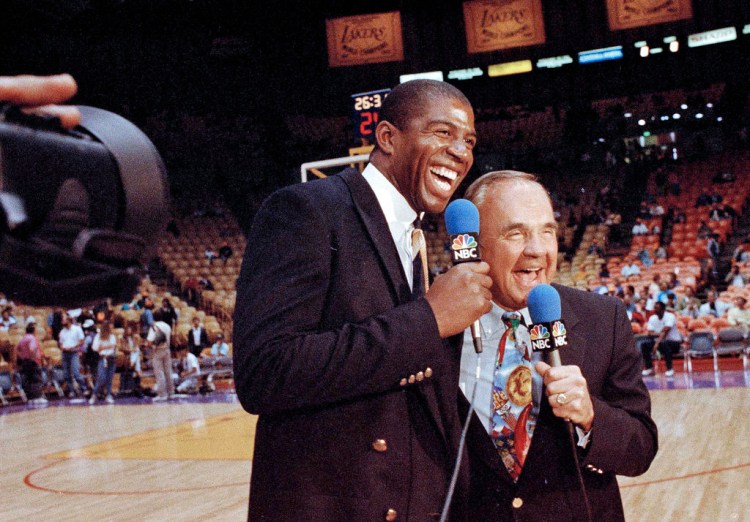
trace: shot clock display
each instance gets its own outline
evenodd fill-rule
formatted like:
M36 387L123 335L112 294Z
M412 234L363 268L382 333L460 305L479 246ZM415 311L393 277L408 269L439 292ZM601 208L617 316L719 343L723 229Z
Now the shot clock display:
M374 132L378 122L379 111L383 101L391 89L381 89L352 95L353 107L353 119L355 134L357 138L364 139L371 143L374 143Z

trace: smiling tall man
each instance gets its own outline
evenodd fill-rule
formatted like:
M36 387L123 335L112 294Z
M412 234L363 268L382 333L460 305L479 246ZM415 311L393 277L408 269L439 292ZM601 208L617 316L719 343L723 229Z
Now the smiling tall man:
M466 97L452 85L433 81L415 81L396 86L383 103L370 163L361 174L351 169L325 179L282 189L264 202L253 223L237 289L234 338L235 379L238 396L245 410L258 415L251 484L249 519L278 521L427 520L438 518L447 491L460 437L457 383L463 330L490 309L490 285L487 263L464 263L438 278L426 293L413 282L411 233L414 221L424 212L441 212L471 167L476 140L473 111ZM469 480L467 463L458 482L455 520L460 518Z
M480 244L483 258L491 267L493 309L480 320L485 335L479 382L476 377L477 358L469 335L464 342L460 383L469 397L476 385L475 413L467 437L471 467L470 499L463 514L470 520L527 520L531 521L586 520L589 504L592 520L623 521L624 515L615 474L633 476L646 472L657 451L657 430L650 416L650 397L640 377L640 359L623 304L618 299L555 285L560 296L562 319L566 324L568 345L559 350L563 366L552 368L529 350L527 297L533 287L553 282L557 265L557 229L550 197L534 175L515 171L499 171L486 174L471 184L465 196L476 204L480 213ZM574 441L570 441L564 419L575 425ZM463 415L469 408L463 398Z

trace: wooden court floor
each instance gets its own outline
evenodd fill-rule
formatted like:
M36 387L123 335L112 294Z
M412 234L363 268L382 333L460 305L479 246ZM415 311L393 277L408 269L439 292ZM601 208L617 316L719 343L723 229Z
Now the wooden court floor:
M0 521L84 520L145 521L242 520L246 518L254 420L235 403L202 403L51 407L0 415L0 442L2 493ZM641 477L619 479L628 521L750 521L750 387L714 389L680 389L652 391L653 414L660 431L660 451L650 470Z

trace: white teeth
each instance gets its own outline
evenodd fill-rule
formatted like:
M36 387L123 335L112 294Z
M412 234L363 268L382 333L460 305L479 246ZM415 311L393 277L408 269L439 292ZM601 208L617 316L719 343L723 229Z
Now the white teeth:
M435 180L436 185L442 190L447 191L451 190L451 183L448 182L442 179L439 179Z
M457 178L458 173L450 169L443 167L434 167L429 170L434 174L446 178L453 181Z

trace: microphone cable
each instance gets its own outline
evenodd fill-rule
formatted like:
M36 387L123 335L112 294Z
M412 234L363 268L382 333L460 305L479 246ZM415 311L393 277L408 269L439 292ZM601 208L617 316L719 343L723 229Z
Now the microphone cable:
M470 404L459 442L456 460L447 495L441 513L440 522L445 522L447 517L456 485L466 438L471 418L475 408L475 402L477 389L481 372L481 360L480 355L478 352L476 355L477 364L475 374L475 381L471 395Z
M575 431L575 428L571 422L565 420L566 430L572 453L574 464L579 485L586 511L587 519L588 522L593 522L593 519L591 507L579 461Z

